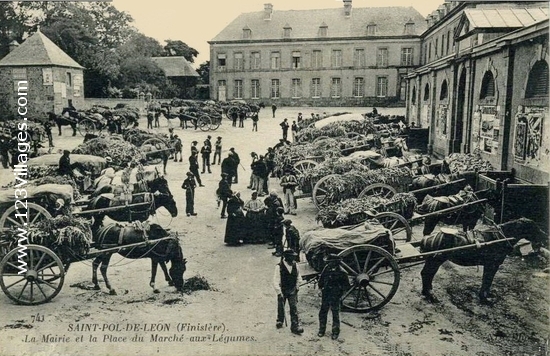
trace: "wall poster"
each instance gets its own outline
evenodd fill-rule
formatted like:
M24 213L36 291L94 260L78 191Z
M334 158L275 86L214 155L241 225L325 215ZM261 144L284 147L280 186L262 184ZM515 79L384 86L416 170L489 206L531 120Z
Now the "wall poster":
M516 122L514 142L514 155L516 161L537 167L544 166L548 167L550 164L548 161L549 157L550 144L548 138L549 134L544 131L544 121L548 119L548 109L540 107L529 107L522 110L521 106L516 117Z
M498 116L498 106L480 106L479 109L480 128L479 135L481 139L481 147L484 152L489 153L495 154L497 152L499 131L500 126L500 122Z
M13 68L12 71L12 78L15 79L19 79L26 80L27 78L27 73L26 68Z
M438 133L444 136L446 136L447 132L447 125L448 109L448 105L444 104L440 104L438 110L436 125L438 129Z
M43 85L53 85L53 73L52 68L44 68L42 69Z

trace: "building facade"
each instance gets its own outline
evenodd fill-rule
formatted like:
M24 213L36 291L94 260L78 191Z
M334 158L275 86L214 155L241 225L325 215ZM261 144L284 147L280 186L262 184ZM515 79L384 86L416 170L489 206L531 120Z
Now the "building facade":
M548 3L446 3L428 17L428 28L422 36L421 65L409 74L407 85L407 118L417 126L430 128L428 151L442 157L454 152L472 152L476 150L498 170L515 170L517 178L534 184L548 184L550 177L550 120L548 112Z
M264 11L242 14L210 41L210 97L219 100L243 99L249 101L271 102L282 105L342 106L365 105L404 105L407 73L420 64L420 35L426 27L424 18L412 7L352 8L352 0L345 0L343 8L337 9L274 11L272 4L266 4Z
M81 109L84 105L84 98L83 67L76 62L65 53L43 34L39 30L29 37L20 45L15 44L10 52L0 60L0 115L6 118L18 116L18 99L22 96L26 96L27 117L32 118L46 117L46 112L53 112L60 115L63 108L68 106L70 99L73 106Z

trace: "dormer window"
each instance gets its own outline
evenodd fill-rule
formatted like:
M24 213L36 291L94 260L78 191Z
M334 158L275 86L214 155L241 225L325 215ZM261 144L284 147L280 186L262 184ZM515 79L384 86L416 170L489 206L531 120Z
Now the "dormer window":
M291 37L292 27L291 29L290 25L286 24L283 29L283 37L285 38L289 38Z
M244 29L243 27L243 39L250 39L251 37L251 30L247 25Z
M323 22L319 28L319 37L327 37L328 35L328 26Z
M368 36L372 36L376 35L377 29L377 25L373 23L369 23L367 26L367 34Z
M404 26L404 34L407 35L414 35L415 33L415 23L411 20L413 19L409 19L409 20Z

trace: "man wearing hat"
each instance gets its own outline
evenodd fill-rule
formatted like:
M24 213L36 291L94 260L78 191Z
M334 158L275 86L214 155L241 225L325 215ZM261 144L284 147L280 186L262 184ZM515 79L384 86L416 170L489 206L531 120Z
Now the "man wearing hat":
M296 261L300 261L299 257L300 251L300 234L297 228L292 225L292 220L286 219L282 222L285 228L285 232L286 242L287 248L293 250L297 254Z
M273 284L275 290L277 294L278 303L276 327L279 329L282 328L285 320L285 304L287 300L290 308L291 324L291 332L297 335L301 335L304 330L299 324L299 319L297 307L298 299L299 282L301 277L295 262L296 253L292 250L287 250L283 252L283 257L281 260L276 266L274 271Z
M200 187L204 187L204 185L202 185L202 182L199 173L199 167L198 160L197 155L198 157L198 151L192 151L192 153L190 157L189 158L189 166L190 164L189 170L195 177Z
M295 190L298 184L296 176L291 172L290 168L287 167L284 172L284 176L281 179L280 185L283 187L284 202L286 209L285 213L289 213L296 216L296 201L294 195Z
M66 175L73 176L73 174L70 159L70 151L68 150L64 150L62 155L59 161L59 165L58 170L60 175Z
M318 285L322 292L322 296L321 307L319 313L319 329L318 336L322 338L325 334L329 308L332 312L332 339L337 340L340 332L340 321L339 314L342 295L350 288L348 276L340 267L341 256L333 254L329 254L325 260L326 264L319 278Z
M215 143L215 149L212 164L215 165L216 163L216 156L218 159L218 165L222 164L221 163L222 141L221 143L222 137L218 135L217 140Z
M227 157L222 161L221 166L221 170L222 174L225 173L227 177L227 181L231 186L233 179L233 173L235 169L234 166L234 161L232 158L232 152L229 152Z
M187 172L187 177L184 181L181 187L185 189L186 195L186 213L188 217L198 215L194 211L194 201L196 182L195 184L194 174L191 172Z
M194 140L196 141L192 141L191 149L191 153L192 155L194 151L195 152L198 154L199 152L198 148L196 146L198 143L198 141Z
M228 177L227 173L222 173L216 193L219 198L222 202L223 203L222 207L221 216L219 216L223 219L227 217L226 214L227 205L228 199L232 196L232 192L230 188L230 186L228 182Z
M174 135L173 137L174 141L174 162L177 162L178 154L179 152L179 162L182 162L182 142L178 135Z
M211 173L210 167L210 163L211 145L208 140L205 140L202 149L201 147L202 165L202 174L204 174L206 170L207 169L208 169L208 173Z
M230 174L234 179L234 181L230 181L230 183L233 183L238 184L238 167L240 163L240 158L238 154L236 153L234 148L230 148L231 155L231 159L234 161L233 164L232 168L233 168L232 174Z
M282 199L280 199L275 191L271 191L269 196L264 199L264 203L267 208L266 214L267 226L271 239L270 245L274 247L276 246L276 242L273 234L274 226L278 219L277 211L280 207L284 212Z

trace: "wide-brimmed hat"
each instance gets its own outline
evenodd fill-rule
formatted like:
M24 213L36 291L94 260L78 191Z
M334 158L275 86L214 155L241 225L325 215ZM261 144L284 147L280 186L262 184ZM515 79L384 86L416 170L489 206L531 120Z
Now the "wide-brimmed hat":
M290 225L292 224L292 220L288 219L285 219L283 222L284 225Z
M217 139L222 139L222 137L220 136L218 136Z
M68 150L63 150L63 153L65 154L69 154L72 153Z
M198 141L192 141L193 145L194 144L198 143Z

